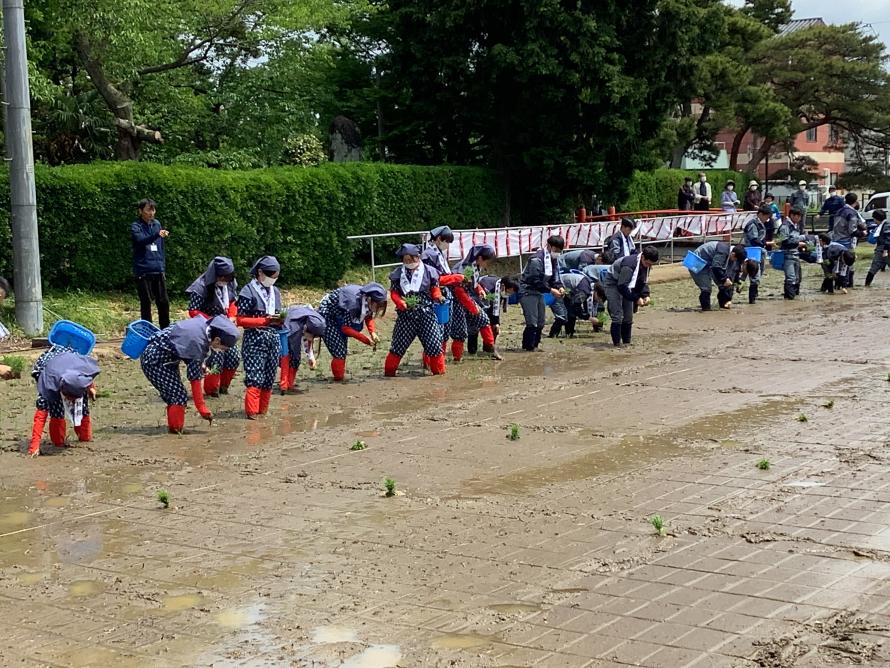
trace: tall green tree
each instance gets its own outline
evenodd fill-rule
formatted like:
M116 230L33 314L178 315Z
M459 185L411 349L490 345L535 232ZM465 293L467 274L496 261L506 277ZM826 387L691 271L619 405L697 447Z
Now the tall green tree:
M573 3L545 0L389 0L385 20L389 57L384 63L384 86L389 95L387 144L397 159L421 162L486 163L503 171L518 202L534 215L551 216L577 197L586 199L594 193L613 201L620 197L634 168L653 163L648 142L660 132L665 119L682 100L686 100L701 57L717 47L710 27L721 18L721 5L715 0L579 0Z
M790 118L786 140L791 140L800 132L831 124L837 131L837 139L868 137L869 141L890 144L890 73L887 69L888 55L882 42L876 36L864 33L858 24L814 26L769 39L759 43L751 50L750 61L758 78L768 84L771 97L789 110ZM754 169L781 138L766 136L748 165Z

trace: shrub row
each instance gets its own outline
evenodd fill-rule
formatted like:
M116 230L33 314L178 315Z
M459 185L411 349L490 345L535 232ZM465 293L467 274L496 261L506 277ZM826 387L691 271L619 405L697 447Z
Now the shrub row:
M677 205L677 193L687 175L696 180L698 172L694 170L669 169L665 168L647 172L635 172L628 188L628 197L618 209L620 211L638 211L668 209L674 209ZM743 197L749 178L745 173L728 170L705 170L712 188L712 208L719 208L721 193L727 180L734 180L740 198Z
M174 291L184 289L216 254L233 257L242 280L256 256L275 254L282 264L282 283L333 285L353 261L358 247L345 239L350 235L426 229L432 224L447 224L456 228L502 225L504 205L504 188L495 173L481 168L404 166L375 163L326 164L311 168L298 167L235 171L141 163L96 163L85 165L54 167L37 166L36 173L43 287L109 289L131 286L131 248L128 228L135 218L135 202L146 196L158 201L158 218L171 232L167 246L168 279ZM8 182L4 173L0 179L0 274L12 277ZM398 242L378 244L378 254L389 253Z

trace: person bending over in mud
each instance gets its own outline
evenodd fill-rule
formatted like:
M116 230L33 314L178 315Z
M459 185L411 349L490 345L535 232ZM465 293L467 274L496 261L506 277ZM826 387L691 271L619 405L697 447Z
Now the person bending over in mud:
M757 276L760 267L757 263L746 259L746 251L744 246L740 245L731 246L729 242L719 241L712 241L702 244L694 253L705 262L705 267L698 272L690 271L691 277L700 290L699 300L702 311L710 311L712 284L718 287L718 303L721 309L731 309L734 284L741 280L743 272L749 279Z
M642 306L647 303L644 294L648 281L650 267L658 262L659 254L657 249L652 246L646 246L640 254L629 255L617 260L603 277L603 285L607 300L607 305L611 321L611 336L614 347L631 345L633 320L636 306Z
M95 378L100 372L96 360L60 345L55 345L40 356L35 363L31 375L37 383L37 398L28 453L32 458L39 455L43 430L48 417L50 438L55 447L63 447L66 443L66 419L71 422L80 442L92 441L92 427L89 406L89 401L96 398Z

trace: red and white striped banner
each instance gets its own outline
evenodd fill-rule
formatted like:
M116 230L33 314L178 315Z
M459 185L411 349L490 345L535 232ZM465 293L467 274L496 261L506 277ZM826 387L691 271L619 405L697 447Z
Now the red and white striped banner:
M473 245L493 245L499 257L509 257L531 253L542 246L550 235L561 235L566 241L566 248L580 248L601 246L606 238L618 231L620 221L577 223L559 225L453 231L455 238L449 249L449 258L463 258ZM668 240L673 236L691 236L727 234L741 229L744 224L753 214L749 212L733 213L698 213L691 215L677 215L638 219L633 235L636 240Z

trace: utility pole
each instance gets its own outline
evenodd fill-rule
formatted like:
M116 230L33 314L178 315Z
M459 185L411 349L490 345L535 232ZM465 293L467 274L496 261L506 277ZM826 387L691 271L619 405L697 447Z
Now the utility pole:
M4 93L6 145L10 184L16 318L18 324L29 337L39 334L43 328L43 313L39 247L30 107L30 101L23 0L2 0L4 49L5 87Z

